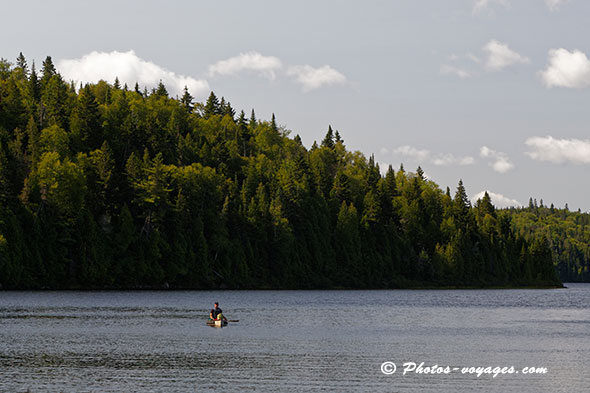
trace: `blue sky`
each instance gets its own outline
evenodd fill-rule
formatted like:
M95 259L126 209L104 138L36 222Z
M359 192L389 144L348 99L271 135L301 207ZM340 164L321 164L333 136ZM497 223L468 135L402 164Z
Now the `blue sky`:
M0 56L12 60L22 51L30 62L40 64L47 54L52 56L63 76L80 81L109 80L115 75L132 85L137 81L149 87L162 79L174 94L187 85L200 100L211 90L229 99L234 107L267 119L275 112L278 122L300 135L307 146L323 137L329 124L340 131L348 148L375 155L377 162L413 170L420 164L428 176L442 187L454 187L462 178L471 197L489 189L498 205L527 204L529 196L572 209L590 210L589 190L585 176L590 164L588 93L590 86L590 26L587 22L590 3L580 0L498 0L301 1L297 2L243 1L209 2L179 1L164 5L161 1L126 1L79 2L71 1L12 3L4 6L3 30L6 36L0 47Z

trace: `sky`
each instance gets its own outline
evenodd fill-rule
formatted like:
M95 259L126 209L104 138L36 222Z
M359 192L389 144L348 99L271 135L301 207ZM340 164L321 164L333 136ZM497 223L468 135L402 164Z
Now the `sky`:
M348 149L374 155L383 170L390 164L413 172L419 164L431 180L454 191L460 178L473 199L489 191L496 206L527 205L530 197L573 210L590 211L590 184L585 176L590 168L590 59L590 2L581 0L444 0L352 1L186 1L163 2L149 1L34 1L5 3L0 57L14 61L20 52L39 66L48 54L66 79L79 82L114 81L115 76L132 87L136 83L151 88L162 80L172 95L180 95L185 85L199 101L205 100L211 90L230 101L235 110L256 111L257 118L269 119L274 112L277 122L301 137L306 147L323 138L329 125L340 132Z

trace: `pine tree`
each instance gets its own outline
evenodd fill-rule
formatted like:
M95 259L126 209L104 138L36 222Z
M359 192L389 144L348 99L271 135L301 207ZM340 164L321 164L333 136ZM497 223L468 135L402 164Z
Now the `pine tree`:
M322 147L325 147L333 149L334 147L334 137L332 128L329 126L327 133L323 140L321 144Z
M35 104L36 105L39 101L41 97L41 87L35 67L34 61L31 68L31 72L27 87L27 94L31 105Z
M330 197L336 202L336 206L340 206L344 202L352 202L352 194L350 188L350 181L347 175L341 170L337 174L334 181L332 188L330 192Z
M460 180L453 201L453 208L455 221L459 224L462 229L465 230L465 228L468 224L470 219L469 215L470 215L471 204L468 197L464 186L462 180Z
M180 101L184 107L187 112L190 113L192 112L194 107L193 105L193 101L194 97L190 94L187 86L185 86L183 96L182 96Z
M459 207L461 211L465 211L465 210L470 208L471 204L468 197L464 186L462 180L460 180L458 184L457 190L454 198L455 204Z
M421 181L425 181L425 179L424 172L420 166L419 165L416 171L416 174Z
M168 97L168 92L165 86L162 81L163 80L160 80L157 87L155 91L155 94L161 97Z
M53 76L57 74L54 64L53 64L51 56L47 56L44 62L43 63L42 72L41 85L45 87Z
M257 122L255 112L253 108L251 111L251 115L249 121L249 125L252 129L256 127L257 126Z
M493 216L495 216L495 209L493 204L492 203L491 198L487 191L486 192L485 190L484 195L479 204L480 208L482 209L485 214L489 214Z
M218 100L214 92L211 92L206 102L204 109L204 116L206 119L211 117L212 116L220 114L220 105Z
M245 113L242 109L238 118L237 123L240 128L245 127L243 128L247 128L247 123L245 115Z
M235 115L235 111L232 107L230 102L228 101L224 108L223 113L221 113L225 116L226 115L230 116L232 120L234 119Z
M27 119L25 106L23 105L23 101L17 81L14 77L10 77L4 86L3 93L4 97L0 97L0 110L4 109L5 115L0 117L0 126L3 125L5 129L11 131L18 127L24 128Z
M94 93L88 84L79 92L78 99L72 112L71 123L71 130L75 137L79 141L80 145L79 149L83 151L91 151L99 148L104 140L100 123L100 115L97 102Z
M248 147L252 138L252 134L248 126L245 115L245 112L242 110L238 119L237 123L239 134L240 143L242 150L242 155L247 156L249 151Z
M16 60L16 69L19 71L20 75L19 79L23 79L21 80L27 79L29 71L28 69L27 62L22 52L20 52L19 55Z
M393 199L397 194L397 188L395 174L392 165L389 165L384 180L384 188L385 194L388 198Z
M42 101L46 117L43 122L43 124L54 125L54 124L62 128L65 128L67 120L68 98L67 86L59 74L56 74L51 77L47 83L43 84Z
M371 189L375 190L378 182L381 178L379 167L375 162L374 155L371 155L369 159L368 166L368 172L367 181L368 185Z

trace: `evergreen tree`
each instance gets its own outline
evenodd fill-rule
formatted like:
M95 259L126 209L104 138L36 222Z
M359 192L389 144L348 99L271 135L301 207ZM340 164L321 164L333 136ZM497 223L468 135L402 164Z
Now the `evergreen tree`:
M52 125L56 125L62 128L66 127L68 112L68 88L59 74L54 74L44 85L43 82L46 72L44 74L42 81L43 88L42 93L42 100L44 117L42 115L43 124Z
M455 194L454 201L460 212L462 213L468 210L471 206L471 202L470 202L464 186L462 180L459 180L457 190Z
M155 92L156 95L162 97L168 97L168 92L165 86L162 82L162 80L160 80L156 89Z
M193 105L193 101L194 97L189 93L187 86L185 86L183 95L180 101L184 107L187 112L190 113L192 112L194 107Z
M25 89L25 103L27 107L28 113L31 116L38 119L40 126L42 119L38 110L38 105L40 101L41 97L41 86L37 74L34 61L31 68L30 76Z
M103 135L100 123L100 115L95 95L89 85L81 89L76 103L72 112L71 123L71 131L80 145L85 147L78 149L88 151L96 149L100 147L103 141Z
M42 86L46 86L49 82L50 80L57 72L53 63L51 56L47 56L44 62L43 61L42 73L41 84Z
M249 123L249 124L251 128L255 128L257 126L257 122L254 109L252 109L250 118Z
M16 60L16 69L20 75L19 74L19 79L24 80L28 78L28 74L29 72L27 62L22 52L20 52L19 55Z
M325 147L333 149L334 147L334 137L332 128L329 126L327 133L323 140L321 144L322 147Z
M214 92L211 92L206 102L204 109L204 116L205 118L209 118L212 116L220 114L220 105L218 100Z
M235 116L235 111L232 107L230 102L228 101L225 105L223 109L223 113L221 113L225 116L226 115L230 117L233 120Z
M420 166L419 165L416 171L416 174L421 181L425 181L425 179L424 172Z

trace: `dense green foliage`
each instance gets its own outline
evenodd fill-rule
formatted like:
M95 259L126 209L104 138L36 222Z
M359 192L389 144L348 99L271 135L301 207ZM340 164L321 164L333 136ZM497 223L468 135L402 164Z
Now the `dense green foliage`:
M20 56L16 66L0 61L0 282L4 288L137 288L141 287L232 288L379 288L425 286L470 286L559 285L546 239L515 235L508 215L498 215L487 195L472 207L461 181L453 197L426 178L420 168L414 173L388 168L383 176L373 158L366 159L361 153L347 151L339 133L330 128L320 144L307 149L273 118L266 122L233 110L230 103L211 94L206 104L195 103L187 90L181 98L170 98L163 84L149 92L104 82L77 88L61 79L48 56L39 75Z
M529 239L544 237L549 242L553 253L554 264L557 266L560 278L564 281L575 282L590 282L590 214L579 212L570 212L568 208L558 209L553 206L544 206L542 199L539 204L531 199L527 208L509 209L502 213L511 216L515 231L519 236Z

